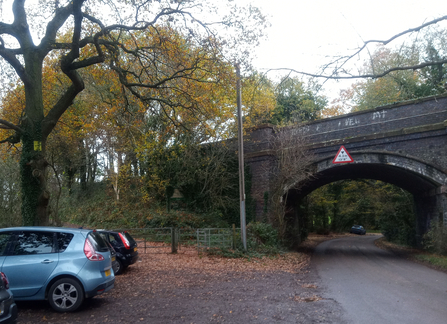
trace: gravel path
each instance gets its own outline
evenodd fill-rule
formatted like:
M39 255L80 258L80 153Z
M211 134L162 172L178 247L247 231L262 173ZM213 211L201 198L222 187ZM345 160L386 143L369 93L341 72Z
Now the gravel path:
M106 294L87 300L79 310L73 313L65 314L54 313L46 302L20 302L18 323L152 323L325 323L342 323L342 309L335 301L324 299L325 292L318 286L319 278L309 264L309 256L302 253L289 254L283 257L251 260L237 259L226 259L203 256L198 256L195 250L182 249L179 254L160 253L156 254L143 254L140 262L129 267L122 276L117 276L115 288Z

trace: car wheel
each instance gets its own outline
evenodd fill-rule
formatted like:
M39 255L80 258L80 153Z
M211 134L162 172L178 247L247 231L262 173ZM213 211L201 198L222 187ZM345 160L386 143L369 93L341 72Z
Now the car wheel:
M62 278L53 283L53 284L50 288L48 295L48 299L51 306L55 311L60 312L70 312L74 311L79 308L82 303L84 299L84 292L82 287L76 280L69 278Z
M117 261L115 275L119 275L122 274L122 273L124 269L124 265L123 267L122 260L121 262L118 258Z

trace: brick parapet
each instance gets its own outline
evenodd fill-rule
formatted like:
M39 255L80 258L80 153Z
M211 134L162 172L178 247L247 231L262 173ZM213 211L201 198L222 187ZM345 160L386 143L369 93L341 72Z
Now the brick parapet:
M432 97L419 100L396 104L348 114L298 125L293 127L288 127L286 131L290 132L292 136L303 136L310 143L322 143L337 139L354 138L363 136L383 134L391 132L398 132L404 129L408 129L441 123L447 120L447 97Z

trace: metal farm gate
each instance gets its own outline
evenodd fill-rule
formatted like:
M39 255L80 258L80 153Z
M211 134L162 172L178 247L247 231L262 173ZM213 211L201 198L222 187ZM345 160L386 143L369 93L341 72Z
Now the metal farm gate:
M197 248L199 253L211 248L230 248L234 247L235 243L235 233L232 229L218 228L207 228L203 229L196 229L197 244Z

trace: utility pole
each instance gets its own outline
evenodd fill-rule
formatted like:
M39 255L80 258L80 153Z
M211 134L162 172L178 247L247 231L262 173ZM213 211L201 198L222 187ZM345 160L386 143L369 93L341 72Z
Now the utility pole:
M236 64L237 83L236 87L237 91L237 104L238 126L238 147L239 169L239 178L240 200L240 215L241 237L242 241L244 250L247 250L246 233L246 227L245 204L245 191L244 168L244 161L243 138L242 115L241 90L241 82L240 69L239 64Z

